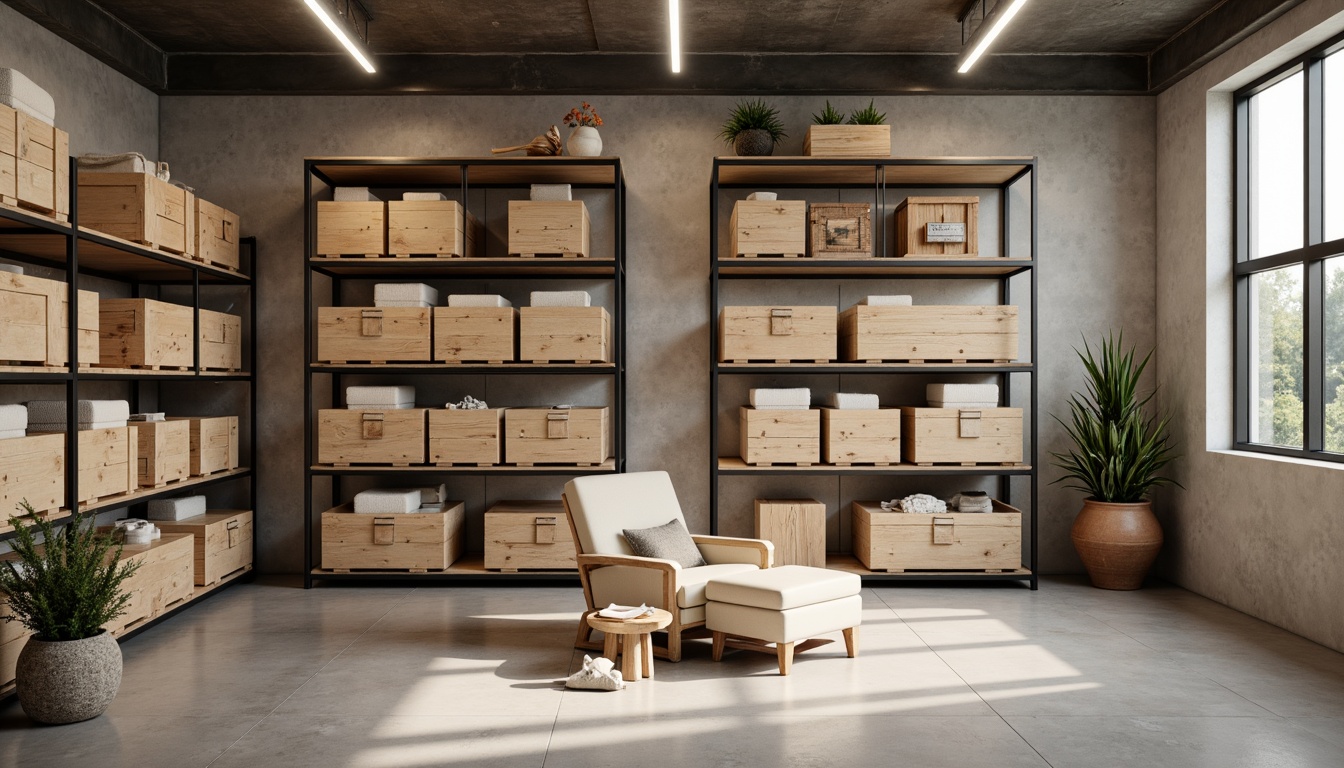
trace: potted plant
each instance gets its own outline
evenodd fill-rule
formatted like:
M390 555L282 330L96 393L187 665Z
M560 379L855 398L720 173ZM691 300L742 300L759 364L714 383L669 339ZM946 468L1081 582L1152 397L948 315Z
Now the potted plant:
M1075 393L1070 400L1071 422L1056 417L1075 445L1066 453L1052 452L1055 464L1065 475L1053 482L1071 482L1066 486L1088 494L1072 528L1072 540L1095 587L1128 591L1140 587L1163 542L1162 528L1153 513L1148 493L1155 487L1178 483L1160 473L1176 457L1169 432L1169 417L1146 414L1154 393L1138 395L1139 380L1153 353L1136 362L1134 349L1123 350L1123 334L1118 337L1108 336L1101 344L1097 357L1086 343L1079 355L1087 375L1086 393Z
M751 101L742 101L737 104L724 124L720 135L726 143L732 145L737 156L767 156L772 154L776 143L787 136L777 110L759 99Z
M18 534L11 542L17 560L0 563L0 594L8 600L10 612L3 620L18 621L33 632L19 654L16 671L16 693L25 712L35 721L51 724L73 723L93 718L105 711L118 692L122 673L121 647L102 626L123 613L130 597L120 589L123 582L138 569L138 563L120 563L121 545L95 529L93 515L77 514L62 527L36 515L26 500L21 506L27 514L9 519ZM33 529L41 533L43 542L38 544Z
M603 124L602 119L589 102L582 102L580 107L571 109L563 119L564 124L573 129L568 139L567 149L569 156L596 157L601 155L603 143L597 128Z
M844 114L832 108L828 100L823 111L813 115L814 124L810 126L804 141L804 153L811 156L832 157L889 157L891 149L890 126L885 124L885 114L876 110L874 100L870 100L870 105L852 113L846 123Z

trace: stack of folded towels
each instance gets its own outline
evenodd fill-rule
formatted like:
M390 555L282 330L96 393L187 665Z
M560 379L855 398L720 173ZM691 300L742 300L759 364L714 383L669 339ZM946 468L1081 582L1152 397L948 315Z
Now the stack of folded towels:
M374 303L376 307L402 307L425 308L434 307L438 301L438 290L424 283L377 283L374 290Z
M24 405L18 404L11 405L0 405L0 439L20 438L25 436L28 425L28 410Z
M205 514L207 510L206 498L203 494L185 497L153 500L149 502L147 516L149 520L166 521L177 521Z
M858 305L877 306L912 306L912 297L908 295L870 295L859 301Z
M481 307L512 307L511 301L499 295L483 295L473 294L469 295L455 294L449 294L447 306L468 308Z
M762 389L751 389L749 393L750 403L753 407L759 410L809 410L811 402L810 388L764 388Z
M833 393L830 399L831 407L835 409L848 410L876 410L880 408L879 396L875 394L855 393Z
M446 485L441 485L436 488L428 487L401 489L372 489L356 493L353 502L353 511L357 514L398 514L422 512L441 512L446 498Z
M411 409L415 408L415 387L402 385L400 386L351 386L346 388L347 409L355 410L362 409L381 409L388 410Z
M530 201L572 201L571 184L532 184L530 192Z
M55 103L51 95L20 72L12 69L0 68L0 103L29 115L49 125L55 125Z
M963 491L953 497L948 505L958 512L967 513L989 513L993 512L992 501L986 492L980 491Z
M375 202L380 200L372 193L369 187L335 187L333 194L333 200L337 202Z
M997 384L977 384L943 383L941 384L927 384L926 389L926 397L929 407L942 408L997 408L999 401L999 389Z
M79 400L77 408L79 430L106 429L126 426L130 415L129 402L124 400ZM50 400L48 401L31 401L27 404L29 429L38 432L65 432L67 413L65 400Z
M532 291L530 295L530 306L535 307L591 307L591 295L585 291Z
M446 201L447 197L443 193L435 192L405 192L402 197L403 201Z

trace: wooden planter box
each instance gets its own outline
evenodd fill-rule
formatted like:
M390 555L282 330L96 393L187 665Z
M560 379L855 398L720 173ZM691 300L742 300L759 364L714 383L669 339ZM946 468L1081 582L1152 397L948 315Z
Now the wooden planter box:
M441 466L459 465L492 466L501 463L503 442L501 433L504 408L477 410L429 409L428 414L428 437L429 463Z
M337 572L364 569L420 572L446 569L461 555L463 542L464 504L459 501L447 501L442 512L420 512L390 515L355 514L350 503L322 513L322 545L321 568Z
M579 407L566 409L524 408L510 408L505 410L505 459L508 464L523 466L538 464L561 464L581 466L593 466L603 464L610 455L609 446L608 407Z
M825 463L846 466L854 464L870 464L882 466L901 463L901 411L897 407L868 410L822 408L823 459Z
M513 572L525 569L572 570L577 567L576 549L568 519L561 501L500 501L488 509L484 516L485 538L484 567L489 570Z
M188 425L189 447L189 471L192 476L202 476L238 468L239 459L238 416L224 416L220 417L169 417L168 422L181 422Z
M79 478L78 483L79 503L91 502L137 490L139 485L138 436L132 433L133 427L116 427L105 429L79 431Z
M335 257L346 255L372 257L385 256L388 252L387 245L386 204L380 201L354 202L317 201L316 256Z
M432 358L431 329L431 312L429 308L400 307L375 308L319 307L318 312L317 361L338 363L355 362L429 362Z
M992 513L913 514L885 512L877 501L854 501L853 506L853 548L856 556L869 570L895 572L914 570L969 570L989 572L1011 571L1021 567L1021 514L1019 510L995 500Z
M68 287L64 282L0 271L0 364L63 366L67 365ZM91 365L99 363L99 297L97 292L80 290L79 294L78 323L78 354L80 364Z
M837 358L837 309L829 306L728 306L721 310L719 321L719 360L725 362L774 361L830 362Z
M177 521L161 521L155 523L164 534L192 534L194 538L194 585L199 586L210 586L239 571L251 570L253 562L253 512L249 510L219 510Z
M191 439L191 425L186 421L174 420L159 422L140 422L128 426L137 434L138 470L138 484L142 487L157 488L186 478L190 475Z
M902 407L902 429L905 461L921 465L944 464L974 465L979 464L1017 465L1023 463L1023 411L1019 408L982 408L970 409Z
M612 354L611 343L611 316L604 307L524 307L519 310L519 335L518 356L519 360L540 363L561 361L583 363L610 362Z
M546 256L579 257L591 257L590 220L586 204L582 201L534 201L510 200L508 212L508 254L525 257Z
M199 325L200 341L199 348L201 370L215 370L236 371L242 369L241 317L233 315L202 309L200 313Z
M238 215L203 199L197 197L195 208L195 258L200 261L235 271L239 271L241 264L239 238L239 228L240 220Z
M842 125L810 125L804 140L804 155L816 157L840 157L853 158L886 157L891 156L891 127L887 125Z
M105 299L100 302L100 365L110 367L132 367L156 370L164 368L185 370L193 367L193 309L189 307L148 299Z
M978 241L978 197L909 197L896 207L896 256L929 259L974 258L979 256ZM951 224L951 227L938 227L939 224ZM930 224L934 225L934 231L930 231Z
M871 203L813 203L809 209L809 253L813 258L826 259L860 259L874 257L874 248L871 223Z
M65 435L56 433L29 434L25 437L0 440L0 478L0 511L4 516L0 526L8 530L8 516L20 514L18 505L25 500L39 513L56 510L65 505Z
M826 505L813 499L787 500L768 500L758 499L754 502L756 538L770 541L774 544L773 566L788 565L800 565L822 568L826 567Z
M791 200L759 201L741 200L735 202L730 221L730 256L737 257L777 256L792 257L803 257L807 252L807 205L805 201Z
M455 201L388 201L387 206L388 253L397 257L425 256L446 257L474 257L484 242L484 233L479 221L469 213L464 214L461 204Z
M434 360L442 362L497 364L516 360L515 334L518 324L518 310L511 307L434 307L433 313Z
M775 464L792 464L800 466L808 466L821 461L820 411L816 409L800 410L783 410L759 409L743 405L740 409L740 448L742 460L749 465L768 466Z
M63 222L68 221L69 205L69 138L67 133L27 114L0 104L0 203L31 209Z
M961 362L976 361L1004 363L1018 358L1018 307L1009 305L971 306L879 306L857 305L840 314L840 343L843 359L849 361L902 361L911 362L944 361Z
M426 409L362 410L338 409L321 409L318 420L318 464L348 466L352 464L379 464L401 466L426 463Z
M194 257L196 234L195 199L192 193L143 173L114 173L84 172L79 174L79 225L117 237L168 252Z
M115 634L121 634L142 623L158 616L194 595L195 537L189 533L171 533L164 531L158 540L142 545L127 545L123 546L121 562L140 562L140 568L122 584L122 590L131 597L124 613L103 626Z

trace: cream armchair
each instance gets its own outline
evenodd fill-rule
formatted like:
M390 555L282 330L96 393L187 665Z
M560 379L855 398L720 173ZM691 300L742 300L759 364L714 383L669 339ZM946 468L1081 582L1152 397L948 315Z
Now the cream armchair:
M562 497L576 543L578 568L589 612L614 603L626 605L646 604L667 610L674 618L666 630L668 637L667 660L680 662L682 632L705 624L705 585L713 578L772 566L773 544L760 540L696 535L692 537L708 565L684 569L676 561L635 556L624 538L623 530L660 526L675 518L686 523L668 473L662 471L578 477L566 484ZM592 641L592 630L581 616L576 647L598 650L602 648Z

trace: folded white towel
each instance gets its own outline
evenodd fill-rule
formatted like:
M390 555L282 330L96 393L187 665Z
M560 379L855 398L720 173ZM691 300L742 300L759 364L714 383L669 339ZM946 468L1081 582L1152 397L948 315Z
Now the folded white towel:
M534 307L586 307L591 306L591 295L585 291L533 291L530 295L530 305Z
M746 199L753 201L774 201L778 199L777 193L773 192L758 191L749 194Z
M21 438L27 435L26 429L14 429L12 430L0 430L0 439L8 439Z
M171 521L176 521L205 514L207 510L207 500L204 494L184 497L153 500L148 503L147 515L150 520Z
M875 410L880 408L879 398L877 394L843 393L838 392L831 396L831 407L838 409L861 410Z
M346 399L348 408L401 406L413 405L415 401L415 386L399 385L401 386L351 386L346 388Z
M403 301L415 301L428 302L432 305L437 303L439 294L437 288L421 283L376 283L374 289L374 295L375 303L386 300Z
M336 187L334 190L334 200L338 202L360 202L379 201L379 198L372 194L368 187Z
M0 100L13 108L18 109L39 119L46 123L54 125L55 105L53 97L45 90L17 70L4 68L0 72Z
M136 173L155 176L157 169L155 163L149 160L142 154L138 152L127 152L112 154L101 154L87 153L79 156L77 162L81 172L120 173Z
M125 400L79 400L77 408L77 420L81 423L92 423L116 421L125 422L130 416L129 402ZM35 400L27 403L29 423L59 423L63 425L66 420L66 400Z
M572 201L571 184L531 184L530 201Z
M452 307L512 307L511 301L499 295L475 295L449 294L447 306Z
M811 395L809 388L762 388L760 389L751 389L749 393L749 400L751 405L758 408L768 408L780 406L800 406L804 408L810 407Z
M930 403L937 402L949 407L962 404L966 405L988 403L997 404L999 397L999 388L997 384L936 383L926 385L926 398ZM989 406L978 405L978 407L993 407Z
M0 264L0 272L6 272L20 275L24 275L24 269L22 266L9 264Z
M908 295L870 295L859 301L859 305L878 306L912 306L912 297Z
M447 197L443 193L435 192L405 192L402 197L403 201L446 201Z
M24 405L16 404L0 405L0 430L7 431L17 430L22 431L28 427L28 410Z
M44 114L41 110L22 100L12 96L0 96L0 103L11 108L28 115L46 124L54 127L55 122L54 115Z
M421 493L419 489L370 489L356 494L353 503L353 511L358 514L402 514L416 512L421 505Z

